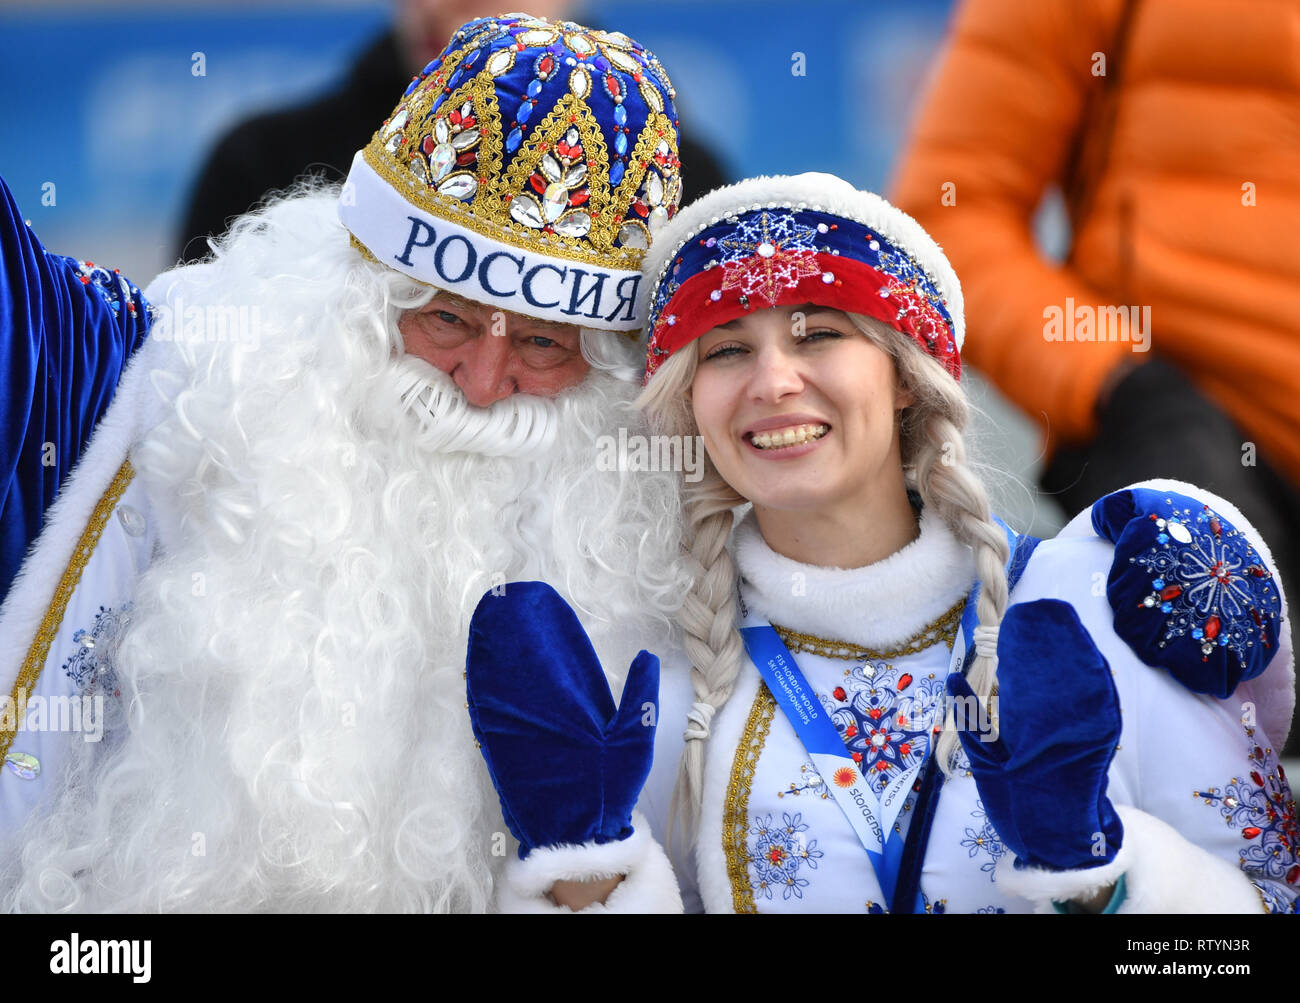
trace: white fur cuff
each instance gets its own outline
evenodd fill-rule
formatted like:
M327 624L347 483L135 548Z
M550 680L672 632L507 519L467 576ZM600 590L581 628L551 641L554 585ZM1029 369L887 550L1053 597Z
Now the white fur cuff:
M1014 869L1014 855L1009 853L998 864L994 880L1007 894L1030 900L1038 913L1054 913L1052 902L1088 899L1125 874L1126 898L1117 911L1121 913L1259 913L1262 908L1260 896L1248 878L1236 867L1192 843L1160 819L1129 805L1115 807L1124 827L1123 845L1112 862L1097 868L1055 872L1037 868Z
M624 879L610 894L604 904L594 903L580 913L682 913L683 907L675 875L665 853L651 835L648 821L638 812L633 815L634 832L628 839L599 845L592 842L580 845L568 844L534 849L523 861L513 858L507 863L497 895L497 910L506 913L572 913L570 909L555 903L547 894L558 880L583 881L625 875Z

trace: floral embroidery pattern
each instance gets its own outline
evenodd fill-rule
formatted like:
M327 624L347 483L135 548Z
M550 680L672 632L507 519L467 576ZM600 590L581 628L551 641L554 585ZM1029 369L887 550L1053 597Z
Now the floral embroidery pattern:
M994 829L985 811L981 801L976 799L976 809L969 814L979 822L978 827L965 827L965 837L961 841L961 845L967 849L972 860L985 852L990 858L982 864L980 869L988 875L990 881L994 881L994 873L998 860L1006 854L1006 848Z
M90 630L80 629L74 633L73 638L78 647L75 653L63 663L63 670L84 692L92 692L98 688L115 696L120 696L118 681L111 657L111 646L119 634L121 628L128 619L132 607L132 603L126 603L119 611L100 606Z
M924 339L931 352L939 345L946 356L956 351L951 335L949 321L945 315L943 298L931 278L919 264L905 253L881 248L878 240L872 237L868 246L879 252L877 268L892 280L880 289L879 295L898 307L896 316L899 321L910 320L912 327Z
M755 818L749 830L750 842L748 862L752 875L752 886L755 894L771 900L779 889L783 899L801 898L810 881L800 873L803 869L815 870L823 855L815 839L807 839L808 824L803 822L801 813L782 813L781 823L776 823L770 813L764 818Z
M867 782L877 796L899 774L923 762L929 749L932 723L937 709L942 706L943 682L930 673L918 679L911 674L886 663L868 663L846 672L845 684L834 689L822 702Z
M793 781L783 790L777 791L777 798L783 798L787 796L796 797L802 795L829 799L831 795L825 782L811 759L807 759L800 767L800 775L797 781Z
M1265 624L1276 623L1280 610L1280 600L1270 572L1258 554L1231 524L1226 525L1207 504L1197 512L1171 504L1166 518L1150 513L1156 529L1155 546L1132 559L1152 576L1152 592L1142 600L1142 606L1166 615L1162 646L1188 635L1199 644L1204 662L1217 646L1229 648L1244 666L1248 649L1258 642L1269 645Z
M798 223L791 213L762 211L757 217L743 218L733 232L717 242L723 273L723 290L739 289L742 299L758 295L762 300L761 307L776 305L782 288L796 287L805 277L819 275L822 269L818 263L816 245L817 231L814 227Z
M1246 844L1239 854L1242 868L1259 889L1270 912L1292 912L1300 892L1300 863L1297 859L1297 849L1300 845L1300 825L1297 821L1297 810L1283 769L1272 748L1265 749L1254 742L1254 728L1247 726L1248 754L1252 767L1246 778L1235 777L1223 786L1193 793L1206 804L1217 807L1229 827L1240 830ZM1262 879L1279 883L1271 885Z

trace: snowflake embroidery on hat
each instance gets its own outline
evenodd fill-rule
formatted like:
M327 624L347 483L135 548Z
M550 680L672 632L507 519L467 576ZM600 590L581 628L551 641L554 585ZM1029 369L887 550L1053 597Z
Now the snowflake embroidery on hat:
M868 662L846 671L844 685L836 687L822 702L869 786L878 797L901 774L923 762L928 751L936 711L943 703L944 684L931 673L916 679L911 673L890 664Z
M879 247L879 242L873 237L871 241L873 251L878 249L878 269L892 280L880 289L879 295L890 300L896 307L898 321L908 320L932 351L938 344L947 355L956 350L952 343L949 323L943 311L943 297L926 272L909 255Z
M1149 516L1156 526L1155 546L1131 559L1150 573L1152 592L1142 599L1141 605L1166 615L1165 631L1161 646L1186 635L1199 642L1204 662L1217 646L1229 648L1244 666L1248 649L1257 642L1269 645L1264 623L1276 620L1281 606L1271 573L1238 530L1225 524L1207 504L1194 514L1190 508L1179 508L1171 503L1170 513L1164 519L1151 512Z
M742 219L731 233L717 242L723 274L722 290L738 290L743 298L758 297L769 307L776 305L782 288L795 288L804 278L821 275L822 270L816 259L816 228L798 223L790 213L764 211Z
M805 837L810 825L802 821L801 813L782 813L781 823L777 823L771 814L753 819L749 832L747 861L752 875L751 884L756 895L772 901L778 889L784 899L801 898L810 881L803 874L816 869L824 854L817 846L817 840Z
M1300 897L1300 864L1296 855L1300 847L1300 825L1297 821L1297 809L1285 773L1273 749L1256 744L1254 727L1245 727L1250 767L1247 777L1234 777L1223 786L1192 792L1207 805L1216 807L1230 828L1239 829L1246 844L1239 853L1242 869L1259 891L1271 913L1293 912Z
M101 606L90 629L78 629L72 637L77 649L62 665L63 670L83 692L90 693L100 690L120 697L117 675L113 665L112 649L130 615L132 604L128 602L117 610Z

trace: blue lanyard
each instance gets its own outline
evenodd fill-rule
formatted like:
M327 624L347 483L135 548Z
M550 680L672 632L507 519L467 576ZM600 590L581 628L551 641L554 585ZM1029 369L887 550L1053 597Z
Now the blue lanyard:
M924 910L919 888L921 870L942 786L942 774L935 756L931 755L927 761L899 869L899 879L889 908L895 913L916 913ZM994 517L1012 543L1012 552L1007 567L1008 595L1016 587L1040 539L1026 535L1017 535L1001 520ZM963 611L962 628L967 643L961 669L966 676L974 659L973 631L978 619L976 608L980 586L977 581Z

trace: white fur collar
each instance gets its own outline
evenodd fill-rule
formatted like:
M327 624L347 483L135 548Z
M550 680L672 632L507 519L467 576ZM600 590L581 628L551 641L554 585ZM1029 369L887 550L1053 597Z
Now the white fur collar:
M784 627L825 638L878 648L901 642L945 613L957 600L968 593L975 578L974 558L970 548L957 540L951 530L931 508L922 513L919 538L889 557L866 567L849 569L829 568L801 564L774 552L763 539L752 510L736 528L733 543L745 602L756 613Z

